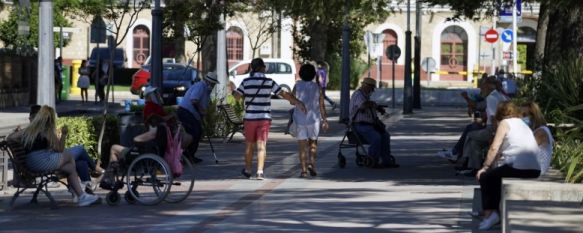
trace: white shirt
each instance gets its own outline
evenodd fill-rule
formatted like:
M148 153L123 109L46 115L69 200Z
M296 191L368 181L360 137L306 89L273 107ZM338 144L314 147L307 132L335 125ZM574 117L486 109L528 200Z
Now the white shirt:
M296 106L293 117L295 123L299 125L308 125L319 124L321 118L320 107L319 98L320 100L320 87L316 82L300 80L296 82L295 87L295 95L297 99L303 102L307 111L305 114L298 109Z
M494 89L486 98L486 112L488 117L487 120L487 124L489 125L493 124L491 119L493 119L496 113L496 110L499 103L508 100L508 98L503 95L495 90Z
M525 170L529 169L540 170L540 166L537 157L539 150L537 142L531 129L520 118L510 118L508 119L504 119L501 123L506 123L509 129L505 136L500 149L501 154L506 158L505 163L516 169L521 169Z
M542 130L547 134L547 142L545 142L539 145L539 152L537 156L538 161L541 168L541 175L545 174L548 170L550 166L551 161L553 152L554 139L548 127L544 126L542 126L535 130L535 132Z

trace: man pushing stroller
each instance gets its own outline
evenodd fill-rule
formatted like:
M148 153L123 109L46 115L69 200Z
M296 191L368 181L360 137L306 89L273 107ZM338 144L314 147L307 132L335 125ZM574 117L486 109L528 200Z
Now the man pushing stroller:
M370 145L368 149L368 155L375 160L375 168L392 168L400 166L395 161L394 157L391 155L390 136L385 126L379 118L377 112L384 114L385 112L383 108L370 99L371 94L374 92L376 84L376 80L369 78L364 78L359 89L356 90L351 96L349 112L352 126L355 132L367 141Z

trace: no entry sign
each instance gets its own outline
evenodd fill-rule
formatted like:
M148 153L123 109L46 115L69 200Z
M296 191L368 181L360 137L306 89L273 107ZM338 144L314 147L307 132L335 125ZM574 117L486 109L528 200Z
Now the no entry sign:
M498 40L499 36L498 32L494 29L489 29L485 34L485 40L490 43L494 43Z

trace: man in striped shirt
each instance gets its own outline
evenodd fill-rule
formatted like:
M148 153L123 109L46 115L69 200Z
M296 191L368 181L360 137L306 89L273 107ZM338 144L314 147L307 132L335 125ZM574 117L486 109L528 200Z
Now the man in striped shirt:
M391 154L390 141L390 135L383 125L379 125L383 128L375 127L376 121L380 121L376 112L378 111L382 114L384 114L384 109L378 106L375 102L370 100L370 96L374 91L376 84L376 80L369 78L364 78L361 83L361 87L352 94L349 107L351 124L353 124L354 130L366 140L371 145L368 149L368 155L376 159L378 167L382 168L397 167L394 158Z
M281 89L280 86L271 79L265 76L265 72L266 66L261 58L254 58L251 63L251 76L243 80L239 87L235 89L235 84L230 81L229 85L232 91L232 95L238 100L243 97L245 102L244 129L244 133L246 142L245 159L245 168L240 172L247 178L251 177L252 162L255 145L257 147L257 170L256 177L259 181L264 179L263 171L266 154L266 144L271 123L271 94L274 93L289 101L292 105L296 105L304 112L306 112L304 104L289 93Z

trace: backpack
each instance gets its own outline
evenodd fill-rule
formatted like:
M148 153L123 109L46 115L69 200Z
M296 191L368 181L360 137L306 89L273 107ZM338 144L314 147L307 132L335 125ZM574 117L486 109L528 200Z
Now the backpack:
M179 126L173 136L169 127L165 126L166 130L166 134L167 142L166 150L164 156L164 158L169 165L173 175L173 177L180 177L183 172L183 166L181 163L181 157L183 151L181 145L182 140L181 129Z

